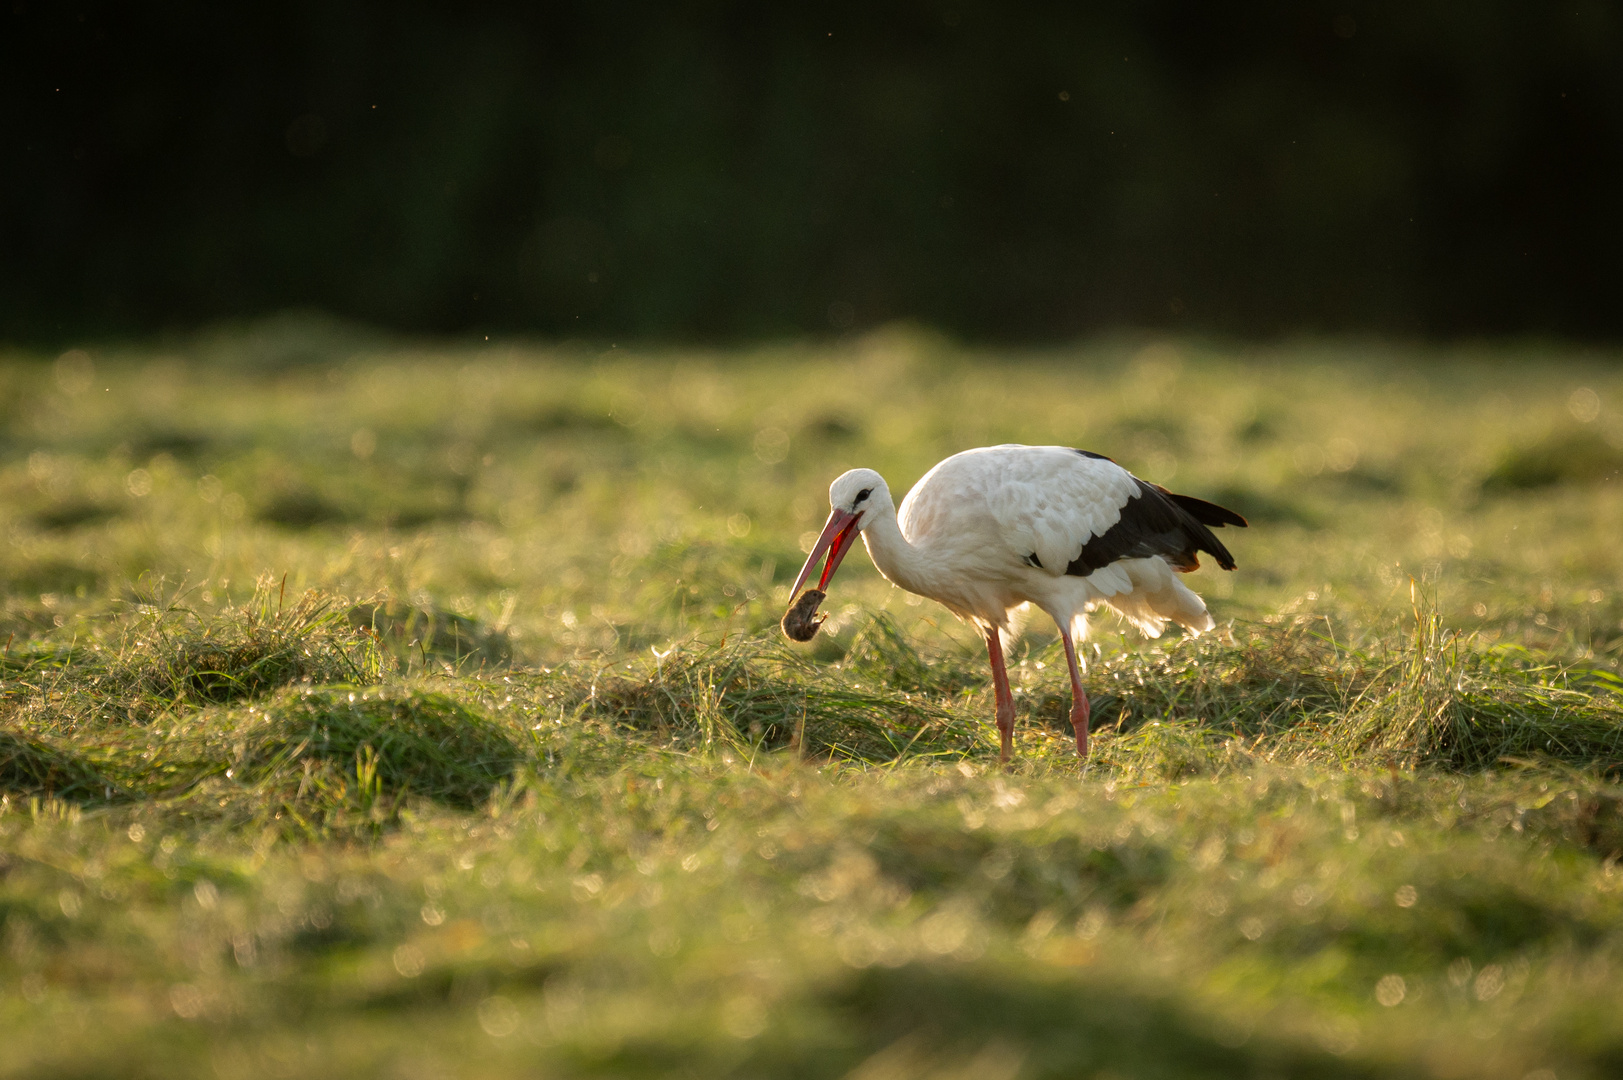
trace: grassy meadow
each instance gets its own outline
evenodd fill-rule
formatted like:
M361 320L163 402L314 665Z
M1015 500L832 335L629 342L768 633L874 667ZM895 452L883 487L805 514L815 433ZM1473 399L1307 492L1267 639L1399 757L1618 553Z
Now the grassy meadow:
M1240 346L1129 337L1052 350L969 349L902 326L837 343L722 350L399 341L290 317L156 343L3 358L0 386L0 1077L743 1077L954 1078L1410 1077L1581 1080L1623 1075L1623 552L1623 374L1614 357L1530 344L1426 350L1356 342ZM1064 654L1040 616L1014 652L1018 762L999 770L989 676L978 635L930 603L891 588L857 551L835 581L817 641L791 646L775 629L838 472L870 465L900 493L949 452L1004 441L1069 444L1109 454L1145 478L1237 508L1253 527L1223 534L1240 570L1194 573L1219 632L1147 642L1103 615L1087 648L1095 756L1083 769L1071 750Z

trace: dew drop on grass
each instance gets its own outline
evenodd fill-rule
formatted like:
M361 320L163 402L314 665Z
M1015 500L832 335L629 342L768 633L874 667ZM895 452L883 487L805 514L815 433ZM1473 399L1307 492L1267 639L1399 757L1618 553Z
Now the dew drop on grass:
M393 953L393 964L398 973L405 978L417 978L424 969L424 957L422 951L415 946L407 944L396 948Z
M653 930L647 938L650 951L656 957L667 958L675 956L682 946L682 939L680 935L675 929L668 926L662 926Z
M764 1031L767 1025L766 1009L756 997L739 996L728 1001L724 1007L722 1020L724 1028L728 1034L740 1040L753 1039Z
M1318 1042L1324 1049L1333 1054L1340 1055L1349 1053L1356 1048L1359 1040L1359 1030L1356 1022L1351 1016L1336 1016L1323 1019L1315 1033Z
M47 991L47 985L43 977L36 973L31 972L23 976L18 983L18 989L25 1000L32 1004L37 1004L43 1000Z
M1590 388L1582 387L1573 391L1568 400L1568 410L1575 420L1581 423L1591 423L1599 416L1601 404L1598 394Z
M1401 976L1396 974L1388 974L1378 981L1375 990L1376 1000L1384 1007L1395 1007L1405 999L1407 991L1405 979Z
M195 987L189 984L180 984L171 988L169 996L172 1008L178 1017L188 1020L195 1019L202 1013L205 1003L203 994Z
M495 995L482 1000L478 1008L478 1018L480 1026L488 1035L497 1038L504 1038L512 1034L518 1029L520 1018L517 1008L510 999L499 995Z
M920 928L920 938L926 949L933 953L940 954L952 953L962 946L969 933L969 922L963 913L949 909L933 914L922 921Z

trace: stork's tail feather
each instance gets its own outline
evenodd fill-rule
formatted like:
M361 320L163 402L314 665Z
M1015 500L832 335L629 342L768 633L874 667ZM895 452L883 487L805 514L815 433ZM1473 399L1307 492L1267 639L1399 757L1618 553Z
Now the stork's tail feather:
M1169 497L1183 509L1203 525L1218 527L1229 525L1240 527L1248 527L1248 522L1243 516L1222 506L1191 496L1168 492Z
M1187 561L1177 563L1180 570L1191 571L1198 568L1198 551L1205 551L1213 555L1221 569L1232 570L1237 566L1231 554L1212 532L1210 528L1230 525L1247 528L1248 522L1236 512L1202 499L1172 492L1159 485L1152 485L1162 494L1166 496L1183 516L1186 530L1194 546L1186 551Z
M1116 565L1126 570L1133 583L1133 590L1109 597L1105 602L1150 638L1158 638L1168 622L1175 622L1195 634L1215 629L1215 622L1201 598L1183 583L1163 559L1153 558L1122 561Z

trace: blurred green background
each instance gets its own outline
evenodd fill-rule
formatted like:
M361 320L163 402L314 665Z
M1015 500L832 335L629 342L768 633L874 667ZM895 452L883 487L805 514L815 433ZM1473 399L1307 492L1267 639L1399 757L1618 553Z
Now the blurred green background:
M405 330L712 341L857 330L908 317L970 340L1059 339L1121 325L1245 335L1366 330L1405 335L1529 334L1615 340L1623 326L1617 251L1623 238L1623 37L1617 4L1135 3L985 3L972 0L803 6L732 3L40 3L18 0L1 16L0 337L54 344L306 306Z

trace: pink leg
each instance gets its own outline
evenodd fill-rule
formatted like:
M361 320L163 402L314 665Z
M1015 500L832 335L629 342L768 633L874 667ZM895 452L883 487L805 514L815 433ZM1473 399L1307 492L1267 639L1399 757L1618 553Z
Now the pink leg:
M1086 758L1088 754L1088 726L1090 711L1090 702L1082 685L1077 653L1068 628L1060 627L1060 633L1065 649L1073 691L1073 702L1070 717L1074 732L1079 757Z
M987 632L987 645L993 674L996 703L996 721L1001 735L1000 762L1007 764L1012 758L1012 732L1014 721L1014 706L999 635L995 628Z

